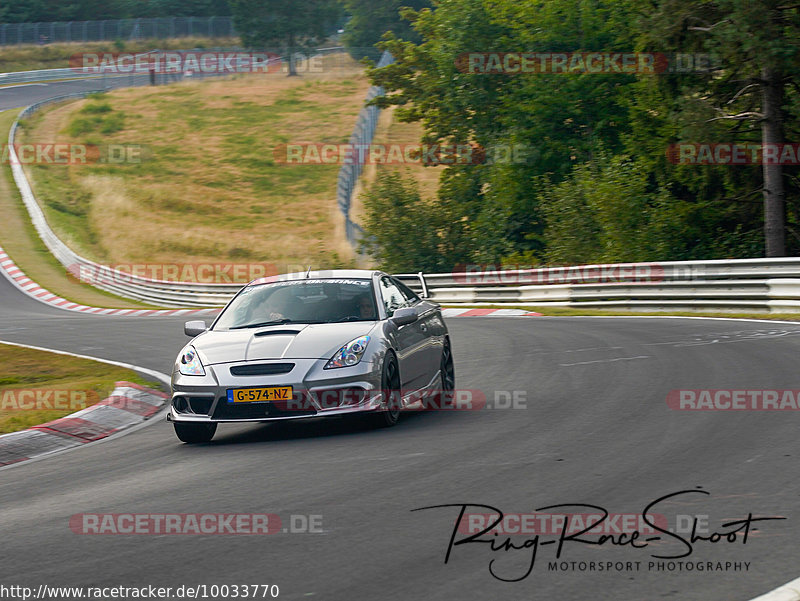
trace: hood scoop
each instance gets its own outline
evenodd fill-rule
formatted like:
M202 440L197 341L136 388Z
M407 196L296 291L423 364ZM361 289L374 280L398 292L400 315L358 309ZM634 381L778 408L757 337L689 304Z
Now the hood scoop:
M265 330L254 333L254 337L259 337L277 335L289 335L294 336L300 333L300 330L293 330L282 329L278 330Z

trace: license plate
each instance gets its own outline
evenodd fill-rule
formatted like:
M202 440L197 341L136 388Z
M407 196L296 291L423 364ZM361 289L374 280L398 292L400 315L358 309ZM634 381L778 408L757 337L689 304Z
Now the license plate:
M227 392L227 398L229 403L240 403L269 402L283 400L290 400L292 397L292 387L264 387L262 388L230 389Z

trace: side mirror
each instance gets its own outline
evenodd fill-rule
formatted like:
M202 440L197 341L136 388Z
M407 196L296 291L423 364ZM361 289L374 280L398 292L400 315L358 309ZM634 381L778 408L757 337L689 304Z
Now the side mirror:
M410 324L416 322L418 319L418 314L415 308L408 307L399 309L396 310L390 319L390 321L398 327Z
M207 331L207 327L205 321L187 321L184 326L184 332L186 336L193 337L197 336Z

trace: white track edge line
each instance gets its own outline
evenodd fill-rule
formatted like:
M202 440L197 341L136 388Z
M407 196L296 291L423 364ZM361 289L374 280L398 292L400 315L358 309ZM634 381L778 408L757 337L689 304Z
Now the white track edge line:
M749 601L796 601L800 600L800 578L797 578L773 590L758 597L752 599Z

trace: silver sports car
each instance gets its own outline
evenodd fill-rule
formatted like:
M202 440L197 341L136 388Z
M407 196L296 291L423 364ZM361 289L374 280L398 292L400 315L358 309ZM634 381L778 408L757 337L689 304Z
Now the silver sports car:
M335 270L324 274L296 273L256 280L247 285L229 302L209 328L202 320L185 323L185 334L194 338L180 353L173 369L171 406L167 419L173 423L178 438L187 443L208 442L221 422L260 422L362 414L376 425L389 426L396 424L401 410L433 403L448 403L455 385L450 339L438 305L419 296L397 279L379 271Z

